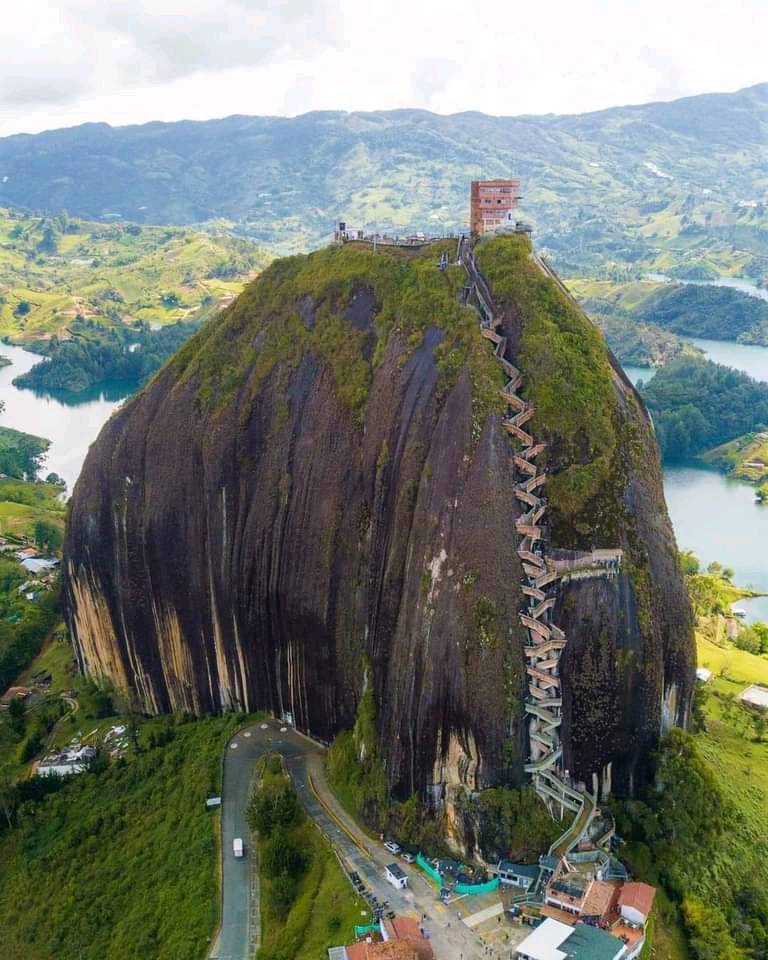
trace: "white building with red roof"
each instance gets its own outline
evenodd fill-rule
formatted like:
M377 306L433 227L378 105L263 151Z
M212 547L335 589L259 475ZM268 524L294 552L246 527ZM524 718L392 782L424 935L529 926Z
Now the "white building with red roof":
M644 926L647 921L652 909L656 893L655 887L641 882L627 882L622 887L619 894L618 904L621 917L629 923L639 926Z

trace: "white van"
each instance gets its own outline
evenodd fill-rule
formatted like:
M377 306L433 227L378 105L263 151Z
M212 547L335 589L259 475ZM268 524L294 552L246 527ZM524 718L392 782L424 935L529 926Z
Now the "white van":
M240 858L244 857L244 847L242 838L233 838L233 850L235 858Z

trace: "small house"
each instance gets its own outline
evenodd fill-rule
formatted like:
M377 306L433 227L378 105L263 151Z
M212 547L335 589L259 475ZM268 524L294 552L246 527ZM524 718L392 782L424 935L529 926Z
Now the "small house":
M385 867L385 874L386 880L390 883L397 889L407 888L408 880L407 876L398 864L393 862L389 864Z
M702 683L707 683L711 681L712 677L712 671L705 667L698 667L696 670L696 676L698 681Z
M21 564L28 573L37 574L45 573L47 571L52 570L59 566L59 560L52 558L31 557L22 560Z
M755 684L750 686L743 691L739 697L744 704L763 712L768 711L768 688L760 685Z
M39 551L33 547L28 547L18 550L15 554L16 559L23 562L23 561L34 558L39 556Z
M621 917L630 924L644 927L652 910L656 892L655 887L639 882L628 882L623 885L619 894L618 904Z
M497 874L501 883L516 886L527 891L530 887L536 883L539 877L540 869L538 866L534 865L517 864L508 860L501 860L498 865L497 870Z
M8 705L15 699L26 701L32 695L33 691L31 688L22 686L12 686L4 693L0 701L4 705Z

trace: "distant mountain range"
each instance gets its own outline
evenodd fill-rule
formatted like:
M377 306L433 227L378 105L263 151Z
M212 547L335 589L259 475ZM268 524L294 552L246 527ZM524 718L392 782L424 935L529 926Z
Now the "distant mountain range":
M549 250L563 273L623 279L653 270L693 279L734 273L768 284L768 83L729 94L712 94L573 116L492 117L475 112L441 116L417 109L366 113L316 112L293 118L236 116L203 122L155 123L119 128L96 124L0 140L0 205L100 219L122 219L147 224L223 222L232 230L285 251L316 246L330 235L336 217L355 225L402 231L461 229L466 223L470 179L518 174L523 180L523 215L535 225L538 243Z

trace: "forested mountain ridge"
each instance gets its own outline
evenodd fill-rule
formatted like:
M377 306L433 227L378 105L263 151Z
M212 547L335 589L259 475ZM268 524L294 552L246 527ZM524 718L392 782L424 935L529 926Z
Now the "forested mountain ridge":
M764 201L768 185L765 151L768 140L768 83L733 93L701 95L670 102L621 107L575 116L490 117L473 111L444 117L416 109L364 113L316 112L293 118L236 116L203 122L156 123L120 128L99 124L0 139L0 202L24 208L150 223L191 223L226 218L254 239L288 250L306 249L327 237L337 216L355 224L402 230L462 228L467 216L467 182L476 177L520 175L524 185L526 216L535 222L540 244L556 254L561 272L629 276L650 268L697 279L735 271L764 282L768 279L768 218Z

